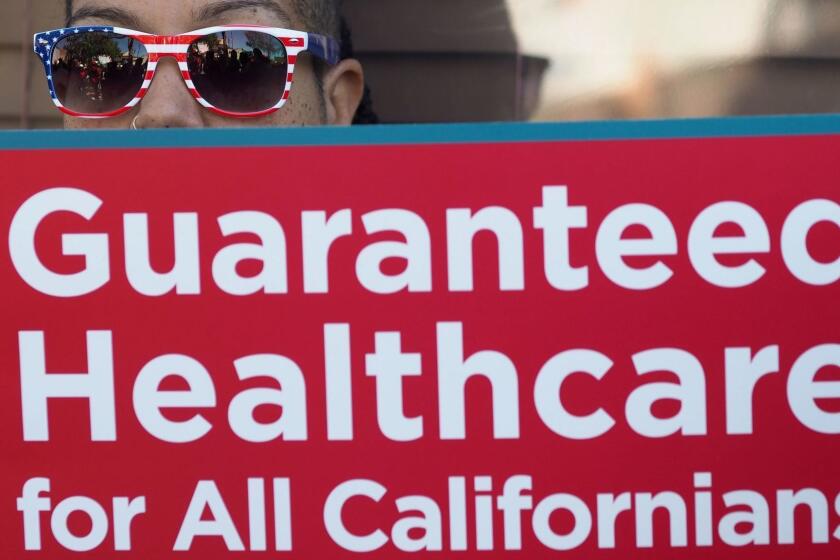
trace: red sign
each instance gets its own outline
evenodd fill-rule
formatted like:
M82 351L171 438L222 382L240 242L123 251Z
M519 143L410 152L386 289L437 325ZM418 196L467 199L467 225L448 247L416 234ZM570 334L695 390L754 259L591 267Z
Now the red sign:
M3 558L187 558L227 558L231 551L246 551L248 558L393 558L412 551L468 558L835 558L840 552L840 185L836 162L840 136L485 143L367 146L5 150L0 155L4 175L0 220L9 240L0 271L4 316L0 329Z

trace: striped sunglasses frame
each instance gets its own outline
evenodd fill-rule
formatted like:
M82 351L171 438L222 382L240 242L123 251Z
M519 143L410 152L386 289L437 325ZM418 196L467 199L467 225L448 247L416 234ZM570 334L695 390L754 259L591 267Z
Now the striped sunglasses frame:
M33 39L33 50L40 58L44 68L51 97L56 107L64 113L75 117L99 119L118 116L130 110L141 101L148 91L160 60L166 56L176 58L182 76L191 95L204 107L218 114L229 117L258 117L270 114L281 108L288 100L293 82L296 59L304 50L333 66L340 61L340 45L334 38L317 34L287 29L252 25L227 25L204 28L174 36L155 35L120 27L102 26L71 27L36 33ZM190 44L204 36L229 31L255 31L267 34L279 40L285 47L287 59L287 73L285 89L274 106L265 110L244 113L227 111L214 106L197 91L190 76L187 61L187 55ZM145 78L139 91L125 106L111 112L99 114L79 113L64 106L58 98L52 76L53 49L58 42L71 35L94 32L112 33L132 38L144 46L148 54L148 59Z

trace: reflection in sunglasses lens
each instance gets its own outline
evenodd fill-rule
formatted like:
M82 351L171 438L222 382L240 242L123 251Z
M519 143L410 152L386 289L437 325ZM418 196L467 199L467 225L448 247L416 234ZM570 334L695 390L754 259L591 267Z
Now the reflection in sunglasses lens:
M71 111L87 114L104 114L118 110L130 102L142 88L148 63L148 54L143 44L133 38L113 33L96 31L70 35L58 41L52 50L52 77L55 91L59 101Z
M266 33L257 31L230 31L210 34L195 40L189 47L187 59L190 76L197 91L202 97L216 108L233 113L250 113L262 111L272 108L280 101L285 90L287 75L287 54L284 46L280 40Z

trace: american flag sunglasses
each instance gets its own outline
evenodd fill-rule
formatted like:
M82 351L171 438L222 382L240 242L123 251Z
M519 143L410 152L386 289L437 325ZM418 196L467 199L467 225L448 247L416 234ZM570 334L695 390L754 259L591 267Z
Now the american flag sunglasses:
M117 27L99 26L72 27L38 33L34 37L34 51L42 60L52 101L64 113L81 118L102 118L120 115L138 104L147 93L161 59L167 56L175 58L190 94L203 106L218 114L233 117L256 117L269 114L281 108L289 98L297 58L303 50L333 66L340 61L338 41L322 35L280 28L246 25L229 25L206 28L175 36L160 36Z

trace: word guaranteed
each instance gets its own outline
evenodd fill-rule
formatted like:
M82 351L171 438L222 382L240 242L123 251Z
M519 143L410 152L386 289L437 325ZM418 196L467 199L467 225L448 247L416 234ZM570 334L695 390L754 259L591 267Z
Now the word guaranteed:
M813 227L825 221L840 226L840 204L820 198L804 202L790 211L780 232L773 237L760 213L746 203L727 201L711 205L699 213L687 233L687 252L694 270L706 283L725 288L742 288L758 282L767 271L755 256L770 253L774 238L788 271L800 282L820 287L840 281L840 258L826 263L811 256L806 243ZM54 188L35 194L20 207L11 224L8 239L12 262L20 277L35 290L54 297L79 297L96 292L112 280L111 245L115 240L109 233L64 233L62 243L63 255L84 257L84 269L74 273L59 273L42 264L34 243L40 225L53 214L68 212L93 221L104 201L87 191L71 188ZM667 213L652 205L636 203L620 206L609 213L596 229L595 256L602 275L616 285L629 290L651 290L665 285L675 274L663 257L676 255L681 242ZM418 214L406 209L379 209L360 216L367 236L390 233L402 239L370 242L355 258L355 281L366 290L378 294L433 292L431 235L427 222ZM235 296L289 293L289 255L284 227L272 215L257 211L240 211L218 216L215 234L229 237L246 234L256 237L259 243L230 243L213 255L211 276L217 289ZM468 293L474 289L473 245L477 234L492 233L498 242L498 284L500 291L522 291L526 287L523 225L516 213L504 207L488 207L474 212L469 209L446 209L447 291ZM179 212L173 214L174 264L169 272L158 272L151 266L148 214L128 213L123 216L124 277L137 293L148 296L201 294L203 290L198 212ZM567 187L543 187L542 205L533 209L533 228L542 232L544 278L539 279L558 291L577 291L589 287L591 272L589 264L574 265L570 239L576 231L590 228L587 207L570 205ZM302 272L302 287L305 294L324 294L330 291L329 256L335 242L354 234L353 211L345 208L329 215L323 211L303 211L300 216L300 261L294 270ZM243 276L237 268L244 261L259 261L263 268L256 274ZM406 263L402 271L392 274L383 273L383 262L398 258ZM722 263L719 256L752 255L736 266ZM643 267L629 265L627 258L648 256L655 261ZM718 227L737 225L740 235L717 236ZM641 228L647 233L643 238L625 236L628 230Z

